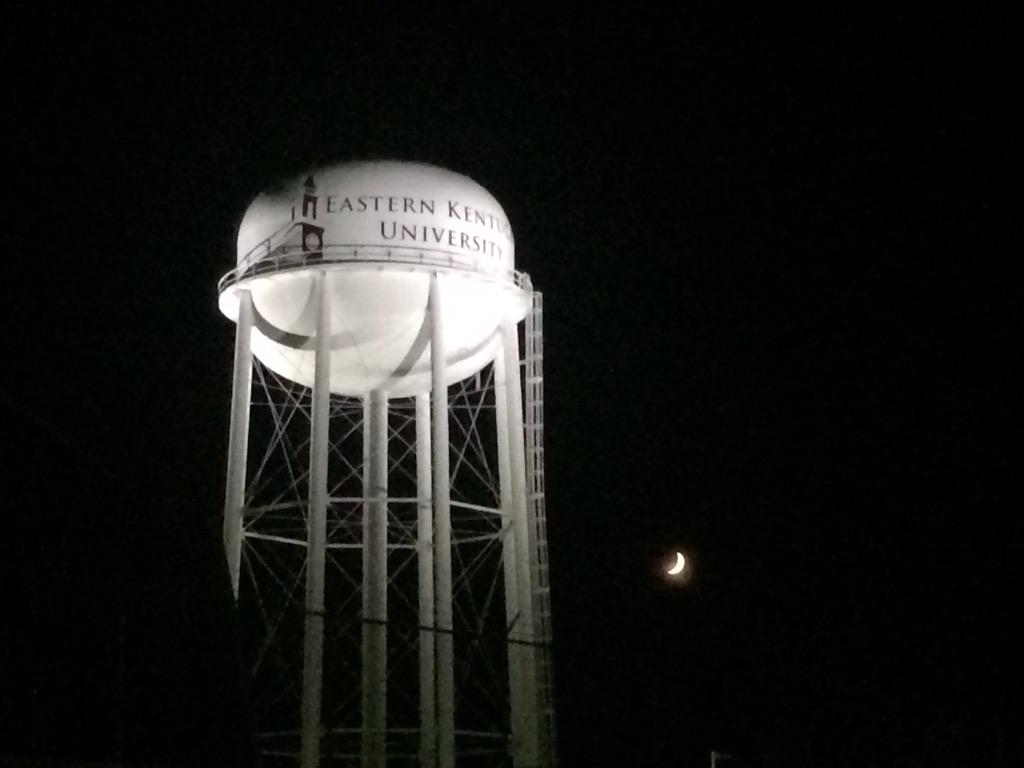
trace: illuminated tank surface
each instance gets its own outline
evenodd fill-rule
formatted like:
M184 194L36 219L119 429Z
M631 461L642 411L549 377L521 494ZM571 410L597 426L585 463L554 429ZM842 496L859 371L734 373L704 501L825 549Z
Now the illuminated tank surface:
M428 298L431 273L438 272L446 355L446 378L449 385L472 375L491 360L498 328L504 319L521 320L528 308L528 277L514 271L514 243L506 214L491 194L467 177L427 164L373 160L335 165L293 177L277 189L260 194L249 206L238 230L237 267L220 282L219 307L230 319L237 319L239 289L252 292L254 313L252 353L272 371L308 387L314 382L315 277L326 274L325 292L331 307L331 392L359 397L373 390L400 397L430 390Z

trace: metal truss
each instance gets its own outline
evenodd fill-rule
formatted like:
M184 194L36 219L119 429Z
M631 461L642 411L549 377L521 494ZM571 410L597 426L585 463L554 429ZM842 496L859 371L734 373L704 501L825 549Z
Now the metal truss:
M537 669L545 753L553 754L553 717L550 713L549 605L546 594L546 539L543 529L543 488L539 388L538 350L528 334L526 383L528 476L532 542L544 550L533 567L538 630L535 636L515 632L519 614L507 611L502 558L513 532L499 485L494 364L448 389L451 493L453 639L456 717L455 738L459 766L511 766L509 649L517 643L543 646ZM311 390L284 378L253 360L248 471L242 520L243 542L238 606L249 685L251 716L257 730L258 747L266 765L295 765L300 753L303 658L303 632L312 404ZM330 395L321 764L357 765L361 754L361 646L365 619L362 605L364 508L372 501L364 492L366 467L366 404L360 399ZM417 493L416 404L414 397L387 401L387 612L386 627L387 765L420 765L419 649L424 639L443 630L421 623L418 518L424 500Z

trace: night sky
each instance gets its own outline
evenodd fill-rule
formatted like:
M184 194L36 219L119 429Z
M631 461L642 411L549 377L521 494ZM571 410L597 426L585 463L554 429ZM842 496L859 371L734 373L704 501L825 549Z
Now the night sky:
M1024 529L1021 521L1020 284L1010 243L1021 228L1001 223L1013 107L1020 94L1019 44L1009 20L949 12L766 14L720 18L582 10L522 18L501 8L369 12L363 7L317 16L255 4L240 15L120 12L99 2L79 11L39 11L3 26L5 195L2 534L0 538L0 758L113 759L148 765L250 765L253 757L220 536L234 326L216 310L216 280L233 265L236 227L250 199L278 178L332 160L394 157L432 162L469 175L502 201L515 233L518 264L545 294L546 452L559 728L563 765L706 765L709 749L731 752L751 765L1022 765L1024 666L1019 621ZM689 554L694 576L684 588L669 587L656 575L662 556L679 546Z

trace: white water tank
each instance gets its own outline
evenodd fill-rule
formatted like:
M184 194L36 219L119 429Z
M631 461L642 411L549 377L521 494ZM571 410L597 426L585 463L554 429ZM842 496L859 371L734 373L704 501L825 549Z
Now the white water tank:
M296 176L277 189L259 195L248 208L239 229L237 265L220 283L219 307L224 314L237 321L239 290L251 290L254 305L253 354L275 373L306 386L314 384L315 278L324 273L326 295L331 306L331 392L361 397L374 390L400 397L430 390L428 287L433 273L438 275L449 385L472 375L491 360L500 323L525 317L529 301L528 277L514 271L514 245L510 226L502 207L485 189L465 176L427 164L395 161L367 161L335 165Z

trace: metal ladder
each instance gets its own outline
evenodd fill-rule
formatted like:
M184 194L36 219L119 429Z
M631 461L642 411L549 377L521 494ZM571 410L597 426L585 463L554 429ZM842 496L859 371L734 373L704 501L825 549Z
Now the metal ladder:
M524 428L525 432L527 497L531 544L536 557L532 558L533 572L532 577L535 631L538 645L536 659L541 765L550 768L557 766L557 745L554 701L551 616L544 480L543 413L543 312L542 293L534 291L532 295L532 305L525 322L525 409Z

